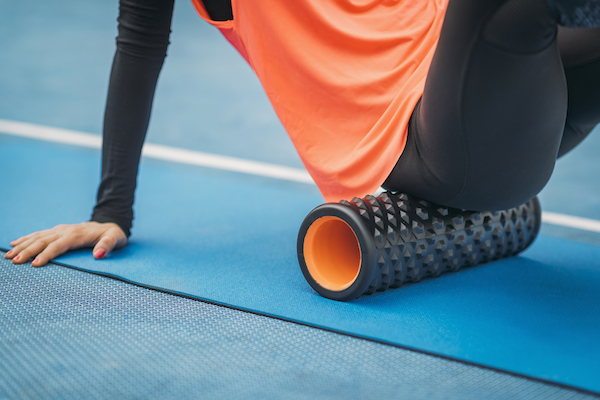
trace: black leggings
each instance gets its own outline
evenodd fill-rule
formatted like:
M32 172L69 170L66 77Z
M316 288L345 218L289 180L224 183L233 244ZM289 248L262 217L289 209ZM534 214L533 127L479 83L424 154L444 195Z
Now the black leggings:
M401 191L447 206L473 210L496 210L516 206L534 197L546 184L553 170L556 159L573 148L600 122L600 29L557 29L557 23L566 21L573 25L576 18L547 6L544 0L450 0L439 42L426 82L424 93L410 121L407 145L396 166L384 184L387 189ZM590 20L583 19L582 25L589 26Z

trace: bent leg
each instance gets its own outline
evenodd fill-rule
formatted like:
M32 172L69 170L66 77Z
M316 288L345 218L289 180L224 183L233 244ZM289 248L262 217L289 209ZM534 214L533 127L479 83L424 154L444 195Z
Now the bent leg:
M600 28L588 29L568 29L560 27L558 34L558 42L567 80L568 92L568 99L567 120L559 152L559 158L567 153L582 141L600 121Z
M563 131L567 107L567 89L556 37L557 16L542 0L499 0L482 2L478 0L451 0L435 55L428 75L422 100L415 109L409 130L409 143L394 170L384 185L387 189L403 191L445 206L474 210L495 210L513 207L529 200L543 188L552 173Z

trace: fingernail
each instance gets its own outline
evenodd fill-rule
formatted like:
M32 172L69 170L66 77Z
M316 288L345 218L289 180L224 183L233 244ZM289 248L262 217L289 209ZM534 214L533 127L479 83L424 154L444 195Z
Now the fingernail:
M18 261L20 259L20 255L18 255L12 259L15 261Z
M98 249L94 255L95 258L98 259L103 258L106 253L107 252L103 249Z
M32 264L39 262L39 260L40 259L36 258L32 261Z
M11 254L12 254L13 250L8 251L5 255L8 256Z

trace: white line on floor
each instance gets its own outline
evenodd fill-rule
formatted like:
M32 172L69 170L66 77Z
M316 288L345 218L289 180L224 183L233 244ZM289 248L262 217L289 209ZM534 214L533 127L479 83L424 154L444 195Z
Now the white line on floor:
M244 173L304 183L314 183L311 177L305 170L260 162L206 153L149 143L145 143L142 154L147 157L175 162ZM101 137L97 135L57 128L0 119L0 132L18 136L97 149L101 148ZM600 221L596 220L549 212L542 212L542 221L546 223L595 232L600 232Z
M564 226L578 229L596 232L600 232L600 221L596 220L550 212L542 212L542 221L545 223Z
M142 154L147 157L187 164L256 175L304 183L314 183L311 177L305 170L260 162L212 154L155 144L147 143L143 146ZM75 145L84 147L101 149L102 138L98 135L33 124L0 119L0 132L13 135L53 142Z

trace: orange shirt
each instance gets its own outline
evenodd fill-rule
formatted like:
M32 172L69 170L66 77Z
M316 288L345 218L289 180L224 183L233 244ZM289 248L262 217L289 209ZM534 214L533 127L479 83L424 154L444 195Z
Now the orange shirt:
M232 0L233 21L211 21L200 0L192 0L199 14L206 20L218 28L248 62L257 75L274 109L295 146L305 166L327 201L336 201L373 193L385 180L395 165L405 146L409 120L415 106L422 95L426 77L440 32L448 0Z

